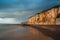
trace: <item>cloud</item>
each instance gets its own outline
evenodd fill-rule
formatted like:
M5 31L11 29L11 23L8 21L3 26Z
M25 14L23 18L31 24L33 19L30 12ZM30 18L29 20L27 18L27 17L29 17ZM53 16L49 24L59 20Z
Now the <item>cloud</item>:
M60 5L60 0L0 0L0 10L3 10L1 9L5 10L4 9L7 10L11 11L18 10L27 10L32 9L30 10L35 10L39 8L40 10L45 9L48 7L57 6L55 5ZM48 3L49 3L49 4L48 5Z
M17 23L15 24L19 23L24 22L28 20L28 17L32 16L33 14L32 15L33 11L29 10L31 11L19 11L7 12L0 12L0 23L5 23L5 24L11 20L12 20L11 25L13 21L14 24ZM8 21L5 21L6 20ZM16 20L17 20L17 21L16 22Z
M20 8L20 10L29 9L32 7L35 8L36 4L40 3L39 2L39 0L35 1L36 0L0 0L0 9L9 8Z
M0 24L19 24L20 22L14 18L0 18Z
M27 17L31 15L32 15L33 11L15 11L11 12L0 12L0 17L3 18L19 18L27 16Z
M15 18L13 22L15 21L16 23L17 24L17 22L20 23L23 22L27 21L29 17L33 15L33 13L32 15L33 11L16 11L12 12L0 12L0 18L4 18L2 19L4 20L0 20L0 23L5 23L2 21L5 20L5 17L7 21L8 19L8 18ZM18 21L16 22L15 20L16 20ZM9 20L10 21L12 19Z

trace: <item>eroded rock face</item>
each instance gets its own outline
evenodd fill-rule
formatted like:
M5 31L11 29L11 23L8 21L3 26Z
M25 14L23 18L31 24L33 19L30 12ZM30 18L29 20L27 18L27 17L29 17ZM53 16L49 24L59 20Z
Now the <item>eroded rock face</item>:
M28 24L34 24L47 25L55 25L56 23L56 18L58 14L59 10L59 7L56 7L52 8L46 11L44 11L40 13L38 13L28 19Z
M45 12L43 12L40 16L41 20L40 21L44 23L39 23L43 25L44 24L46 24L51 25L56 24L56 19L58 12L58 8L53 8ZM43 16L42 17L42 15L43 15Z

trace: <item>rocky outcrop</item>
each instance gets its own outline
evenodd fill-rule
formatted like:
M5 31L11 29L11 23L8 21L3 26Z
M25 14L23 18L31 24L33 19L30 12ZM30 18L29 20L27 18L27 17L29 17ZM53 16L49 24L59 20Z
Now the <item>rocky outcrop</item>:
M47 25L55 25L56 23L56 18L60 12L60 7L54 7L48 10L46 10L40 13L36 13L36 14L28 18L28 22L26 23L30 24L34 24Z

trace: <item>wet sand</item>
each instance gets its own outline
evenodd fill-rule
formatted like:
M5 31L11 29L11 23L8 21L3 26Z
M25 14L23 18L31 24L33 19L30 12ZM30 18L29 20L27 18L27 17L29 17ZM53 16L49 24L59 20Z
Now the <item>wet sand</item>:
M7 25L0 25L0 40L60 40L60 26L42 26L44 25L40 26L25 26L15 25L11 25L5 24Z

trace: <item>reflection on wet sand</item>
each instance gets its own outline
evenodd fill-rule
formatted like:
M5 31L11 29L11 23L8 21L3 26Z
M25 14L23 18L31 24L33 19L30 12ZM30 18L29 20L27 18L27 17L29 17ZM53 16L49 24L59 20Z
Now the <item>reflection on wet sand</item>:
M14 25L0 25L0 31L1 29L0 34L0 40L59 40L60 38L59 39L60 35L60 27L58 26L26 26Z
M44 25L46 26L34 26L32 27L36 29L41 32L43 32L41 33L48 37L52 38L54 40L60 40L60 26L50 26L46 25L48 26ZM50 40L51 40L51 39L50 38Z

